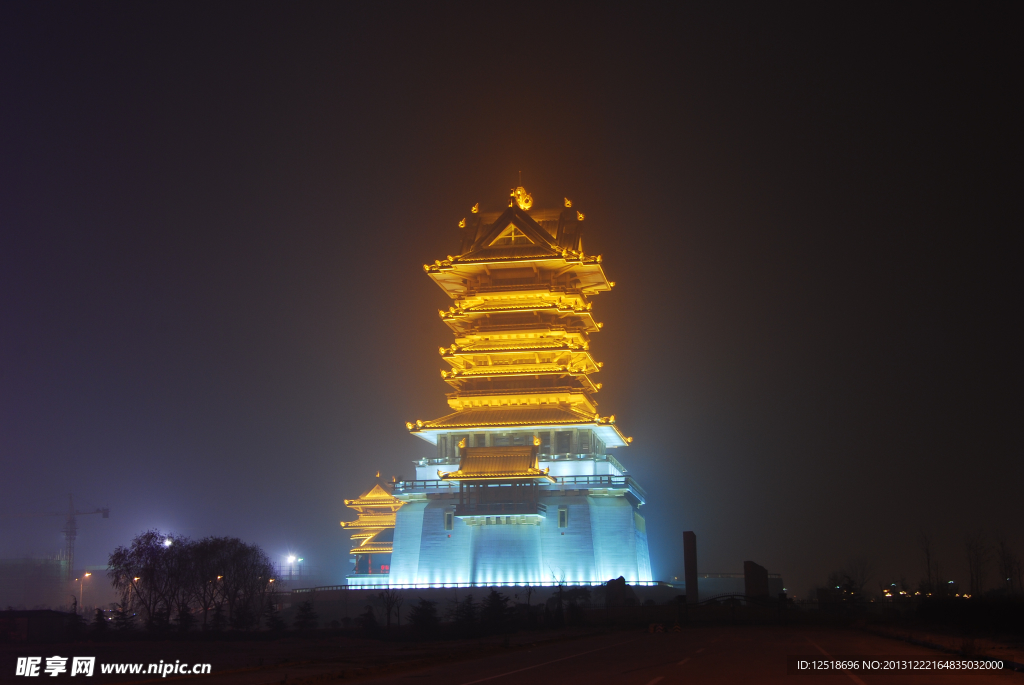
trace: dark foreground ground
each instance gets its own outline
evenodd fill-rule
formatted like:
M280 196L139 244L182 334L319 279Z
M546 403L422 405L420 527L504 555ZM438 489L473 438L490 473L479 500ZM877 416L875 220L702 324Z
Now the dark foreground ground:
M512 635L507 644L503 639L425 643L386 642L338 637L310 640L288 639L266 642L185 643L157 642L57 645L4 649L1 682L48 682L123 683L174 681L218 685L305 684L348 681L399 685L547 684L585 683L625 685L670 685L674 683L742 683L933 684L1024 683L1024 674L1011 672L926 670L891 672L861 670L788 674L787 657L800 654L810 660L837 656L888 657L916 660L960 660L950 655L860 631L812 626L739 626L685 628L679 633L653 633L629 630L596 634L534 633ZM184 677L116 676L97 674L90 678L65 674L54 677L24 678L14 677L16 656L32 653L41 656L97 656L97 662L210 662L212 675Z

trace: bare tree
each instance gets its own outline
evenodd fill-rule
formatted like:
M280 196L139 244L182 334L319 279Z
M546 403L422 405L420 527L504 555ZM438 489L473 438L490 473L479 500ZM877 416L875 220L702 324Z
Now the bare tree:
M1017 592L1021 590L1019 583L1020 569L1020 560L1010 547L1004 537L1000 537L996 546L996 553L1000 574L1000 582L1004 584L1009 593L1013 593L1016 587Z
M195 563L195 570L193 581L195 585L194 595L198 610L203 613L202 627L206 628L209 614L219 602L223 567L222 559L225 542L224 538L207 537L197 542L194 547Z
M873 565L867 557L863 556L859 556L849 560L844 568L843 573L849 581L851 587L857 595L863 595L863 591L873 575Z
M108 575L114 588L122 594L122 605L128 608L138 607L150 629L160 627L169 616L183 581L178 569L183 565L181 547L188 548L189 542L186 538L165 535L156 530L151 530L138 535L128 547L120 546L110 555ZM179 549L171 550L177 542Z
M197 612L203 612L205 627L207 614L211 608L228 610L230 619L236 628L247 629L255 626L264 608L271 588L272 566L268 557L257 545L247 544L235 538L209 538L196 542L180 536L166 535L154 529L139 535L126 547L120 546L110 555L108 575L114 587L122 596L121 606L126 609L137 607L151 629L166 628L171 612L176 612L181 630L187 630Z
M933 555L932 542L930 536L922 529L919 534L919 542L925 558L926 568L926 584L924 589L926 593L934 592L937 579L933 577Z
M390 631L392 613L396 608L400 607L404 599L401 591L395 589L389 588L380 592L378 596L384 607L386 618L386 629Z
M979 596L984 591L984 582L990 558L990 550L984 535L979 532L975 532L967 535L965 543L969 575L969 589L972 596Z

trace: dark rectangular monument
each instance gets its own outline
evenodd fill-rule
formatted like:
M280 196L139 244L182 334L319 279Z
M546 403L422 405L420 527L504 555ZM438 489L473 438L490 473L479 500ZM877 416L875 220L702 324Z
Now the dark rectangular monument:
M694 531L686 531L683 533L684 551L684 565L685 579L686 599L687 603L698 603L698 597L697 562L696 537Z
M767 569L759 565L752 561L744 561L744 592L747 597L769 597L768 574Z

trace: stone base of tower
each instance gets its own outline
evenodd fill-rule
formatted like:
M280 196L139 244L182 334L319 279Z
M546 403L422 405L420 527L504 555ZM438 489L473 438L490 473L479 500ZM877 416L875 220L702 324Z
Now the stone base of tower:
M652 582L645 521L638 511L636 499L629 496L623 478L618 478L615 488L542 490L538 515L455 516L458 499L457 492L397 495L406 501L397 516L389 581L392 586L489 585L539 585L599 583L622 576L631 584Z

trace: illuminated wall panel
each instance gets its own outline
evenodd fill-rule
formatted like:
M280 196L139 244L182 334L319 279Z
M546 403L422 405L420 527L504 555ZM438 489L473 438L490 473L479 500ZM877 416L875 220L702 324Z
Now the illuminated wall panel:
M472 582L471 568L472 550L472 528L459 519L454 517L452 531L445 530L444 519L445 512L454 510L454 500L448 499L432 500L424 512L422 521L421 548L415 582L436 585Z
M498 524L469 526L472 532L472 581L477 584L504 583L539 583L545 580L540 549L540 525L511 525Z
M422 501L407 502L397 513L390 573L392 583L415 583L419 564L424 513L428 502Z
M588 497L592 525L593 542L595 553L595 564L597 575L604 581L621 575L629 582L640 580L637 565L637 557L633 515L633 506L623 497Z

